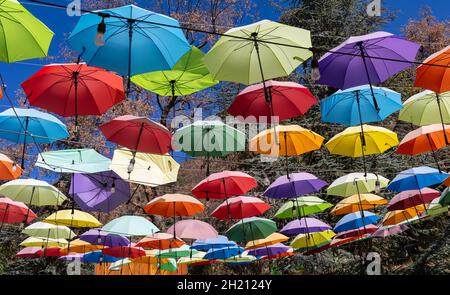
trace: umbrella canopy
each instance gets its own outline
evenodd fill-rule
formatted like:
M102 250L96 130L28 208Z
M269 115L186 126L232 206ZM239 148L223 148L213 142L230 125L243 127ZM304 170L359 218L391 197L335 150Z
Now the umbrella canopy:
M374 194L366 193L359 194L353 195L342 200L332 209L330 213L336 215L342 215L360 211L363 210L374 209L381 205L387 204L387 200L381 197Z
M433 217L442 214L447 214L448 212L448 205L442 205L439 203L439 199L441 198L438 197L431 201L432 202L428 204L427 209L425 213L423 213L421 217L424 218Z
M425 166L421 166L405 170L401 172L391 181L387 187L387 189L392 191L401 192L407 190L421 189L427 187L442 183L445 179L450 176L446 173L440 172L439 170Z
M214 248L215 250L216 248L231 247L236 246L236 243L232 241L228 240L227 236L219 235L217 237L205 239L199 239L195 241L194 242L191 246L191 249L194 249L203 251L207 251Z
M83 211L88 211L103 212L107 213L113 210L130 199L130 185L112 171L103 172L92 174L73 174L71 184L69 191L75 201Z
M32 237L50 238L55 239L61 238L62 239L72 239L77 236L71 229L66 226L58 225L42 222L37 222L32 224L31 224L21 231L22 233Z
M0 16L2 20L0 27L2 32L1 37L0 61L10 63L23 60L46 57L47 56L49 47L54 34L48 27L36 18L16 0L5 0L0 3Z
M230 239L234 241L240 242L244 242L253 241L258 239L262 239L267 237L274 232L278 230L275 222L271 220L263 218L255 217L250 218L245 218L235 224L229 228L226 232L226 236Z
M450 45L439 51L433 54L423 61L424 65L419 65L416 69L416 78L414 84L414 86L423 88L431 90L437 93L441 93L445 92L450 91L450 72L449 68L450 62Z
M58 247L62 247L67 245L68 241L64 239L59 239L43 238L33 237L29 237L19 244L19 245L25 247L53 247L51 246Z
M278 233L275 232L265 238L252 241L250 241L246 244L245 249L248 250L265 247L281 243L286 241L290 238L282 234Z
M448 137L450 137L450 125L445 125L443 130L441 124L434 124L421 127L415 130L408 133L403 139L400 143L397 149L396 153L400 154L411 155L415 155L427 152L433 152L447 146L445 139L445 134ZM444 136L444 129L446 131Z
M0 226L6 223L29 223L37 217L37 215L27 207L24 203L20 202L13 201L8 198L0 198Z
M44 219L43 222L49 223L57 225L64 225L69 227L82 228L95 228L103 225L97 219L88 213L82 211L76 210L60 210L52 214Z
M411 207L403 210L399 210L391 211L387 212L383 219L382 220L382 224L385 226L392 225L396 225L401 223L408 222L416 218L420 215L426 211L426 209L425 205L419 205L417 206Z
M80 240L95 245L101 245L105 247L113 247L126 246L130 245L130 240L122 235L114 234L106 232L100 229L91 229L80 235Z
M154 257L165 258L179 258L197 254L199 252L198 251L194 249L190 249L189 245L184 245L178 248L173 248L165 250L158 251L158 253L154 255L156 256Z
M53 186L44 181L33 179L17 179L7 182L0 186L0 195L3 195L13 200L36 206L58 206L62 204L66 199L63 193Z
M255 179L249 175L245 173L237 171L225 171L221 172L212 174L203 180L195 186L192 190L193 195L198 198L215 199L224 199L233 196L245 194L249 191L257 186L257 183Z
M286 252L291 248L280 243L276 243L278 244L275 244L259 248L251 249L253 250L248 251L248 254L251 255L258 257L263 256L275 256Z
M327 195L331 195L345 197L351 196L360 193L369 193L373 191L378 191L382 188L384 188L389 184L389 180L382 176L377 174L369 173L351 173L338 178L327 188Z
M187 257L181 257L177 262L178 265L184 265L182 264L189 265L200 265L203 263L210 263L215 261L213 260L203 259L203 257L205 254L205 252L203 252L197 251L199 252L195 254L197 255L190 255Z
M214 238L218 236L217 231L209 224L205 222L197 220L190 219L186 219L177 222L169 228L166 232L178 238L191 240L204 239Z
M145 117L140 117L127 115L116 118L100 126L100 129L107 139L107 140L128 148L138 152L162 154L168 153L171 149L171 144L172 136L169 130L164 126Z
M401 99L401 94L387 88L377 87L372 87L380 110L376 110L369 85L364 85L344 90L339 90L332 95L320 101L321 107L322 121L330 123L339 123L347 126L351 126L373 122L381 122L392 114L398 111L403 107Z
M281 206L273 217L281 219L294 218L298 218L313 214L320 213L333 206L333 205L315 196L304 196L288 201Z
M317 98L304 86L293 82L277 81L271 80L266 82L266 88L271 100L271 104L266 98L263 83L249 86L239 93L227 111L230 114L236 117L241 116L244 118L254 117L258 123L263 119L268 123L272 121L272 116L276 116L281 121L296 117L303 116L312 106L318 102ZM288 109L286 105L290 106Z
M244 250L243 248L236 246L232 246L234 247L213 248L207 251L205 255L202 257L205 259L213 260L222 259L227 259L241 254L245 251Z
M217 207L210 215L220 220L237 219L241 219L250 217L259 216L271 208L271 206L260 199L256 197L240 196L237 197L229 198Z
M324 231L311 233L309 234L301 234L297 235L290 245L299 251L305 251L309 250L326 245L330 243L332 238L336 235L332 230L326 230Z
M42 248L40 247L26 247L17 252L15 256L17 258L40 258L41 256L41 252L40 252Z
M438 201L441 206L446 206L450 205L450 189L448 186L442 193Z
M82 240L78 239L71 241L69 245L66 246L60 250L61 255L66 255L72 253L82 254L90 252L102 250L106 246L98 245L94 245Z
M102 251L95 251L93 252L89 252L83 255L82 261L85 263L93 263L97 264L102 263L113 263L119 260L120 259L109 255L105 255Z
M176 182L180 165L169 155L160 155L138 152L134 153L127 149L115 149L110 168L113 171L123 179L129 182L154 187L174 182ZM134 169L130 172L127 168L134 156Z
M160 197L155 198L145 205L144 210L147 214L159 215L167 217L172 216L191 216L200 213L204 211L204 205L199 201L191 196L179 194L167 194Z
M156 249L164 250L172 248L178 248L184 245L185 243L180 239L174 237L173 235L165 233L155 233L154 235L148 236L140 240L136 244L136 246L145 248Z
M226 259L220 260L223 262L232 265L241 265L241 264L245 265L257 260L258 260L255 256L249 255L245 252L243 254Z
M164 270L170 272L174 272L178 269L177 265L177 261L175 259L171 258L170 257L167 261L167 262L159 264L159 269Z
M178 60L171 70L160 71L156 71L138 75L132 77L131 81L143 88L163 96L185 96L213 86L219 83L219 81L213 79L210 74L203 61L204 54L201 50L194 46L191 46L191 49Z
M136 258L141 257L146 255L146 253L144 249L140 247L133 246L133 244L126 246L124 246L108 247L102 250L102 254L112 256L118 258Z
M403 191L394 196L389 202L387 207L388 211L401 210L419 205L428 203L439 197L442 194L438 191L427 187L415 190L409 190Z
M22 175L23 171L21 167L4 154L0 153L0 180L12 180L16 179Z
M380 217L371 212L367 211L357 211L359 212L350 213L341 218L336 224L333 230L334 232L339 233L341 232L359 228L371 224L375 224L380 218Z
M294 198L303 195L317 192L327 184L326 182L309 173L303 172L299 173L294 173L277 178L266 190L262 195L271 198L279 199L288 198Z
M355 238L359 238L369 234L375 233L378 229L377 225L370 224L369 225L363 226L359 228L349 230L338 233L334 238L335 239L340 239Z
M320 220L313 218L300 218L302 219L297 219L290 222L283 227L280 231L280 233L290 236L301 234L306 234L316 232L320 232L333 229L332 227L325 223Z
M410 228L405 224L399 224L401 225L385 226L381 227L375 232L371 235L372 237L377 238L384 238L393 235L399 234L405 231Z
M125 259L120 259L110 264L109 268L107 268L111 271L120 271L121 268L126 265L133 263L133 260L132 260L128 258L123 258Z
M159 231L159 230L152 222L145 218L141 216L124 215L109 222L102 227L104 231L124 236L146 236L151 235Z
M311 42L310 31L282 24L267 20L263 20L249 25L231 29L226 32L206 55L204 61L209 70L214 78L223 81L227 81L241 83L248 85L261 82L264 80L287 76L292 72L301 64L312 56L312 52L308 49L301 49L285 46L281 47L275 44L267 43L276 40L276 42L285 43L306 48L311 48Z
M66 150L50 151L47 152L39 153L37 161L35 165L58 173L96 173L109 170L111 160L101 155L93 149L70 149Z

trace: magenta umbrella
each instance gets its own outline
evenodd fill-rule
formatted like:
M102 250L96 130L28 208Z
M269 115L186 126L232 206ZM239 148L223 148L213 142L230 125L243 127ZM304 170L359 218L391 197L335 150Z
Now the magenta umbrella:
M183 239L188 239L192 240L203 239L215 238L218 236L218 232L208 223L197 220L189 219L185 219L187 220L182 220L177 222L168 229L165 233L171 234L175 237Z
M430 202L436 198L440 197L441 193L437 190L426 187L425 188L413 190L409 190L403 191L394 196L390 201L387 207L388 211L402 210L420 205L425 204Z

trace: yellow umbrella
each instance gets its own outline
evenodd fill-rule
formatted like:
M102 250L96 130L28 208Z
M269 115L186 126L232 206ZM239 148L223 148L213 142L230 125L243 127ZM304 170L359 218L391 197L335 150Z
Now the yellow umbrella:
M410 222L412 218L413 219L416 218L421 214L426 211L425 205L422 205L424 204L413 207L412 207L402 210L389 211L384 217L382 221L383 226L391 225L395 225L407 221L405 222Z
M68 243L68 241L64 239L41 238L34 237L29 237L21 243L20 242L20 246L29 247L54 247L52 246L59 247L66 246Z
M346 214L360 211L364 210L373 209L378 206L386 204L388 201L381 197L374 194L364 193L362 194L356 194L346 198L341 201L332 209L331 214L338 215L342 215Z
M192 256L182 257L179 260L178 258L177 264L184 264L188 265L192 264L206 262L210 260L206 259L203 258L206 253L201 251L197 251L199 252L193 254Z
M66 255L72 253L78 253L82 254L90 252L98 251L103 249L105 247L102 245L94 245L79 239L70 242L70 244L60 250L61 255Z
M308 234L301 234L297 235L293 241L291 243L291 247L301 250L309 250L326 245L331 242L331 239L335 236L334 232L330 230L326 230L326 231L310 233Z
M246 244L245 249L248 250L264 247L287 241L290 238L280 233L276 233L276 232L263 239L253 240L255 241L250 241Z
M54 213L49 216L42 221L48 223L59 225L64 225L69 227L82 228L92 228L101 227L102 225L96 218L88 213L82 211L69 209L67 210L61 210Z
M128 168L130 161L133 157L133 153L129 150L123 148L115 150L110 168L123 179L129 182L140 184L153 187L170 183L176 182L180 165L169 155L160 155L137 152L135 156L135 163L133 171L128 174Z

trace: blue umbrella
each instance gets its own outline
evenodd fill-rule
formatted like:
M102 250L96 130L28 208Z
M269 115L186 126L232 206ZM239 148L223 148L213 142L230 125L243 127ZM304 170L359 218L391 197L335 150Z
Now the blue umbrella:
M372 87L380 109L378 113L376 110L369 85L365 85L338 91L321 101L321 112L323 122L343 124L347 126L351 126L373 122L381 122L390 115L398 111L402 108L401 94L387 88L377 87Z
M139 74L156 71L170 70L181 57L191 49L177 20L172 18L143 9L133 5L128 5L121 7L97 11L98 14L89 13L82 16L68 39L69 44L82 55L83 59L89 64L113 71L129 77ZM130 87L130 79L128 79L128 91Z
M243 253L244 249L240 247L235 246L233 247L226 247L211 249L205 254L203 258L206 259L212 260L221 259L225 259L236 256Z
M226 247L231 247L236 246L236 243L232 241L228 240L227 236L219 235L218 237L206 239L199 239L195 241L194 242L191 247L193 249L201 251L207 251L211 249L216 249Z
M401 191L420 189L442 183L445 179L449 177L450 175L442 172L437 169L425 166L421 166L402 171L390 182L386 189L398 192L403 192Z
M117 261L121 259L109 255L105 255L101 252L103 251L96 251L94 252L89 252L85 254L84 255L82 259L83 262L88 263L97 263L95 264L102 263L112 263Z
M381 218L374 213L367 211L358 212L352 213L346 215L338 221L333 230L336 233L359 228L364 227L370 224L374 224Z
M22 168L24 168L24 160L26 148L26 144L31 143L49 143L66 138L69 134L65 125L58 119L52 115L32 109L9 108L0 114L0 138L19 144L19 143L23 144L22 161Z

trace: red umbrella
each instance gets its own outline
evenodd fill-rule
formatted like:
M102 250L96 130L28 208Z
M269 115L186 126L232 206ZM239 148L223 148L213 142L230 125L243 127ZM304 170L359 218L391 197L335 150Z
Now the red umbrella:
M100 115L116 104L125 99L123 83L123 79L119 76L100 68L88 66L84 63L69 63L67 64L51 64L45 66L24 82L21 85L25 92L31 105L39 107L55 113L65 117L75 116L77 126L77 117L80 115Z
M223 171L223 172L211 174L210 176L203 180L193 188L192 192L197 198L216 199L224 199L233 196L244 194L257 186L257 183L255 179L249 175L245 173L236 171Z
M41 257L40 250L41 252L41 247L26 247L22 249L15 255L15 257L20 258L37 258Z
M236 98L228 110L228 113L234 116L241 116L245 118L253 115L259 121L261 117L267 118L267 122L271 122L270 120L271 116L277 116L280 121L304 115L318 100L314 96L305 86L292 82L284 82L271 80L266 82L266 89L268 90L269 98L266 98L263 84L251 85L238 94Z
M38 252L41 257L60 257L64 255L60 253L60 247L47 247L45 248L40 248L40 251Z
M135 246L135 244L130 245L132 246L124 246L108 247L102 250L102 254L112 256L118 258L136 258L141 257L146 255L146 253L144 249L140 247Z
M24 222L28 224L37 217L35 213L28 208L24 203L20 202L13 201L8 198L4 197L0 199L0 219L1 227L5 223L20 223Z
M230 198L217 207L210 215L220 220L237 219L241 219L250 217L259 216L271 208L271 206L260 199L256 197L239 196L239 197Z
M419 190L410 190L404 191L394 196L390 201L387 207L388 211L402 210L424 204L428 203L435 199L435 198L440 197L441 193L437 190L426 187Z
M346 231L338 233L334 238L335 239L343 239L357 237L361 237L367 234L370 234L376 232L379 228L375 225L371 224L359 228Z

